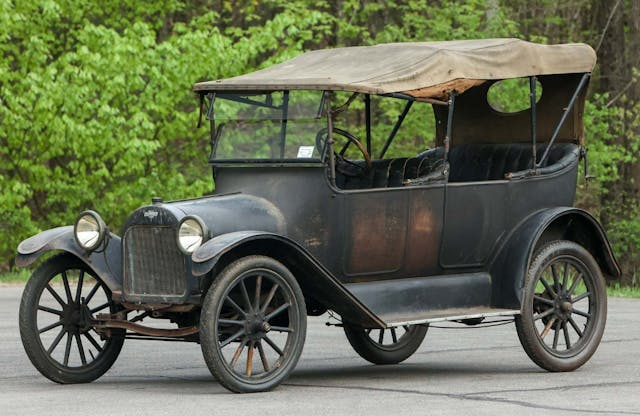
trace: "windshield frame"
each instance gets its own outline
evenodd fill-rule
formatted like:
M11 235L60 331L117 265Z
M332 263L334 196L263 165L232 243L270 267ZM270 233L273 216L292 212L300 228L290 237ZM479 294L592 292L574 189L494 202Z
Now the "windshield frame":
M201 95L202 105L201 111L206 108L206 117L210 125L210 143L209 164L215 166L244 164L259 165L276 165L281 166L291 164L297 166L309 165L314 166L324 165L325 161L322 155L315 157L234 157L222 158L218 157L218 146L221 141L224 127L226 123L222 123L216 117L215 104L217 100L224 99L233 102L259 107L266 108L280 112L280 116L276 118L267 117L263 119L258 118L257 120L269 120L280 121L278 147L280 155L284 155L289 123L293 119L289 113L289 104L290 90L262 91L238 91L208 92ZM325 92L316 90L319 94L319 100L318 107L308 119L321 120L325 114ZM281 105L275 105L272 101L272 94L282 94L283 101ZM250 97L265 96L264 102ZM234 140L232 137L226 140Z

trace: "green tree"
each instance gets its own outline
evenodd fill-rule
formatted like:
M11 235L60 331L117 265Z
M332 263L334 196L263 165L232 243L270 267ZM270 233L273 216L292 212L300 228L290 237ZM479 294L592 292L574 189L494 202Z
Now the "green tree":
M173 22L168 30L167 14L184 13L185 5L179 2L154 2L141 5L134 1L112 2L107 10L79 1L38 1L13 3L4 0L0 5L0 96L0 205L1 217L0 263L9 263L19 240L39 230L72 223L79 210L93 208L105 214L108 224L117 231L129 212L155 195L178 198L211 192L210 174L207 165L208 141L206 129L196 130L198 100L189 90L195 81L236 75L253 69L269 55L271 62L285 59L301 51L305 42L326 32L323 13L284 6L269 19L244 28L224 28L219 25L220 15L214 11L192 16L185 22Z
M10 264L18 241L40 230L72 222L80 209L93 208L104 214L110 226L117 231L128 212L157 195L170 199L210 192L212 186L206 162L209 141L205 128L195 129L199 104L189 88L196 81L233 76L276 63L309 49L390 42L443 40L513 36L544 43L588 42L598 50L599 63L592 79L591 95L585 113L586 133L592 172L597 178L588 185L581 181L577 204L598 214L610 234L629 284L640 269L636 254L640 249L640 207L640 166L637 156L640 145L640 83L637 76L640 65L640 2L633 0L569 0L562 2L547 0L323 0L203 0L97 1L64 0L0 1L0 222L0 269ZM401 152L425 147L419 132L430 129L429 119L410 117L401 132L408 140ZM377 108L374 140L382 141L399 112L402 103L386 103ZM503 91L503 99L513 92Z

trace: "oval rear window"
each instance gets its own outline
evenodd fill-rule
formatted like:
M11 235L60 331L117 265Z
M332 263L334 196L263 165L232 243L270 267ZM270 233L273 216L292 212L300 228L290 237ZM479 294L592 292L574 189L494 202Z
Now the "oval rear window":
M502 113L516 113L530 109L530 100L529 95L530 91L529 82L529 78L516 78L514 79L507 79L495 82L489 89L487 95L488 104L496 111ZM536 81L536 103L539 101L542 94L542 87L539 81Z

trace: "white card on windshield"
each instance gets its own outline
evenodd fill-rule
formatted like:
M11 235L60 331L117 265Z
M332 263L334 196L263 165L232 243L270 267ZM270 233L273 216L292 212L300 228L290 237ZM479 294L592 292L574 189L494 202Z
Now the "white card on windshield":
M314 149L314 146L300 146L298 150L297 157L298 158L312 158Z

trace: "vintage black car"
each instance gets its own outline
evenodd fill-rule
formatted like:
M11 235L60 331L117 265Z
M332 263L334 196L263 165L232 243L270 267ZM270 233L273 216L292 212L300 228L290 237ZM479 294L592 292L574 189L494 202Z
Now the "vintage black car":
M224 387L235 392L265 391L278 386L294 369L304 346L307 316L332 312L358 355L375 364L397 364L412 355L423 341L430 323L444 321L473 325L512 318L524 350L537 365L549 371L571 371L583 365L595 352L604 330L607 304L604 275L615 279L621 274L602 227L589 213L573 207L580 160L587 169L582 112L596 53L585 44L539 45L510 38L462 41L390 44L313 51L269 68L235 78L197 83L194 88L201 102L201 120L208 120L215 193L196 199L166 202L159 198L131 213L119 235L112 233L96 211L81 212L74 225L47 230L20 243L16 263L26 267L48 252L57 251L38 266L25 288L20 310L20 334L29 359L44 376L58 383L90 382L105 373L116 359L125 339L180 340L200 343L208 368ZM525 108L509 112L491 103L492 89L513 78L525 83ZM423 136L402 137L411 118ZM376 117L398 111L395 123L378 123Z

